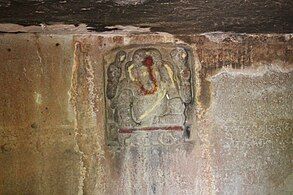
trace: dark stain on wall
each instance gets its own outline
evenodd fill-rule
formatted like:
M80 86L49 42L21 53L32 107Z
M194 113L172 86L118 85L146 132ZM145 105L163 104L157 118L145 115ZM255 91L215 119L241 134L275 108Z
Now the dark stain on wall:
M221 31L228 31L252 33L287 33L292 32L293 14L293 2L289 0L276 1L270 0L265 1L261 0L246 1L242 0L230 1L232 0L217 0L213 1L199 0L151 0L147 1L139 0L131 0L119 1L107 0L97 1L93 0L83 1L64 1L50 0L46 1L42 0L18 1L5 0L0 2L0 23L15 23L23 25L33 25L59 23L73 24L86 23L92 30L99 31L104 31L109 30L105 26L122 25L133 25L141 27L150 27L154 31L163 31L175 34L191 34L200 32Z

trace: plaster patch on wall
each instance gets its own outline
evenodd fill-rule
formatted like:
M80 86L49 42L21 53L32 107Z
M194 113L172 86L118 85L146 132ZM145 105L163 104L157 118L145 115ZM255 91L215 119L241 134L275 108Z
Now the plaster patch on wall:
M243 69L236 69L229 67L224 67L216 74L207 79L211 81L216 81L221 75L226 74L235 77L242 75L245 76L255 77L264 76L265 74L282 73L288 73L293 71L293 67L285 68L276 64L274 64L268 65L270 64L262 66L255 68L250 67Z
M34 92L34 95L35 101L37 105L41 105L42 103L42 95L40 93L36 92Z
M203 35L211 41L215 43L220 43L224 41L225 39L230 38L231 41L234 42L240 42L242 41L241 36L241 34L237 34L237 36L232 36L236 34L235 33L223 32L217 31L219 32L212 32L204 33L200 34ZM243 35L245 35L244 33Z

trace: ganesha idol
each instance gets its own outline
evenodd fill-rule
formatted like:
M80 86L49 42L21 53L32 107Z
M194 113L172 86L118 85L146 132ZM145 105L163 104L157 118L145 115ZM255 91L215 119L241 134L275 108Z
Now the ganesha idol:
M163 60L160 51L154 48L146 48L135 50L130 62L123 62L126 58L126 53L122 51L117 53L115 62L110 65L107 70L107 97L110 101L110 105L112 112L112 118L117 125L119 132L131 132L136 130L177 129L184 129L186 105L192 102L191 76L190 67L188 61L188 53L184 48L178 47L169 53L172 63Z

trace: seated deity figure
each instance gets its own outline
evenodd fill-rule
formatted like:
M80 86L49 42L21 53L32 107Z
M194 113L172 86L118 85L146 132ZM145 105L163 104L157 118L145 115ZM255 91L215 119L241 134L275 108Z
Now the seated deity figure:
M171 59L173 59L173 64L163 61L161 53L157 49L151 48L137 49L133 55L131 60L125 64L125 76L117 85L116 93L111 96L111 106L114 111L114 120L119 126L119 128L130 128L134 129L156 127L183 126L185 121L185 104L190 103L191 99L190 78L190 70L187 63L187 52L183 49L179 48L171 52Z

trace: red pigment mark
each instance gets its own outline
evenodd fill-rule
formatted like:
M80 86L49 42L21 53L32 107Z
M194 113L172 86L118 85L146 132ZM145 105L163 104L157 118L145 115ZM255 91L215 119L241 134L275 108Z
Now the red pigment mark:
M147 56L144 61L145 62L143 62L145 66L150 67L153 65L153 58L151 56Z
M154 74L153 69L153 58L151 56L147 56L143 62L143 63L147 68L147 70L149 74L149 79L152 81L153 85L152 89L149 90L145 88L143 84L139 81L138 80L139 86L141 90L144 95L154 94L157 91L158 87L157 81Z
M152 127L136 128L123 128L119 129L119 133L132 133L134 131L154 131L158 130L173 131L183 131L183 127L181 126L167 126L163 127Z
M121 130L120 128L118 132L121 133L132 133L133 131L133 129L125 128L121 128Z

